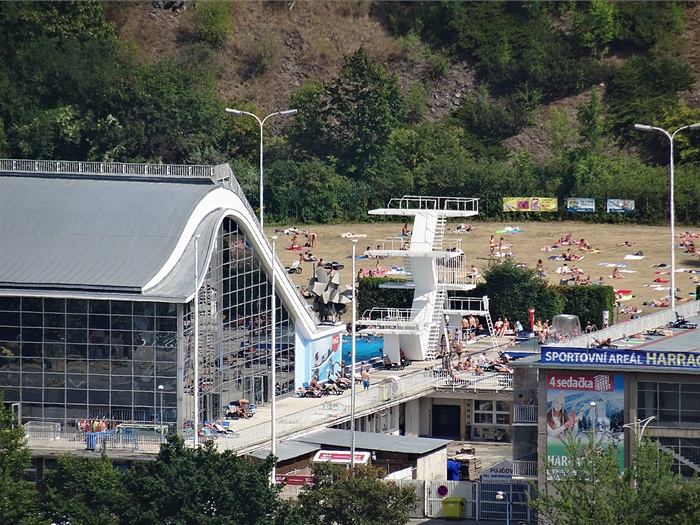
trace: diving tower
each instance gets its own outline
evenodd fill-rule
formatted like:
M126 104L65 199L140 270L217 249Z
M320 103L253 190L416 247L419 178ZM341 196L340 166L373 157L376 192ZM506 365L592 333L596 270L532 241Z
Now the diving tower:
M479 299L453 295L448 297L448 292L464 292L475 288L477 276L472 274L461 245L462 239L445 239L445 226L448 218L472 217L478 214L478 198L414 196L406 196L389 200L387 207L368 211L370 215L390 215L402 217L413 217L412 236L392 237L376 241L377 248L366 253L373 257L403 257L405 278L382 284L384 288L413 289L414 295L412 308L374 308L364 312L359 322L371 327L360 332L381 333L384 337L384 352L394 362L400 362L400 349L410 360L431 360L435 358L438 344L442 334L451 339L449 329L461 328L462 316L471 314L485 317L494 346L496 346L491 318L488 308L488 298Z

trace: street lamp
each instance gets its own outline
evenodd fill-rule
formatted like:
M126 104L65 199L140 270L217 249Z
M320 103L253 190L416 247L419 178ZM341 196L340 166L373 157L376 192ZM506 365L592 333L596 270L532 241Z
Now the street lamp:
M597 404L595 401L591 401L590 404L593 414L592 421L593 441L595 447L596 436L596 432L597 412Z
M272 272L271 311L271 402L271 455L275 456L276 452L276 326L276 283L275 266L276 248L275 250L277 236L274 235L270 237L272 241L271 248L272 252L270 261ZM271 472L271 483L273 486L276 482L276 467L273 465ZM261 226L262 224L262 207L261 209Z
M355 432L356 389L355 371L356 369L356 304L356 250L357 239L353 239L352 242L352 306L351 329L351 455L350 464L353 469L355 465L355 449L356 445Z
M164 385L160 384L157 388L160 394L160 414L161 436L161 443L163 440L163 423L164 425L163 416L163 397Z
M264 123L271 117L276 115L289 116L297 114L298 110L296 109L274 112L261 119L255 114L245 111L230 108L226 108L226 112L236 115L248 115L256 119L260 126L260 210L259 214L260 218L260 226L262 231L264 227L263 220L263 190L264 186L263 171L263 131Z
M639 419L634 423L623 424L623 428L628 428L633 431L638 442L641 442L645 430L647 426L656 416L652 415L644 419Z
M193 309L193 356L194 364L193 373L194 377L193 384L194 407L193 428L193 443L195 450L198 445L199 405L199 301L198 282L199 278L198 271L198 243L199 235L194 235L194 278Z
M510 505L511 505L509 496L507 492L501 491L496 491L496 500L501 501L506 500L506 525L510 525Z
M669 196L670 235L671 239L670 244L670 306L671 310L675 312L676 295L675 280L675 226L674 193L674 151L673 142L677 133L686 129L695 130L700 129L700 122L681 127L671 133L659 127L639 124L635 124L634 128L639 131L646 132L657 131L663 134L669 139L670 151L669 159L670 169L670 181Z

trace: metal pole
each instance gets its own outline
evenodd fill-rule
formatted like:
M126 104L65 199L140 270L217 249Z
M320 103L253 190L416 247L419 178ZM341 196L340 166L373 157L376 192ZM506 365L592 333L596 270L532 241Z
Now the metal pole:
M264 162L263 163L264 155L264 124L266 120L275 115L281 115L285 116L289 115L293 115L298 112L296 109L274 112L262 119L253 113L236 109L226 108L226 112L237 115L248 115L256 119L260 127L260 156L259 154L260 184L259 192L260 205L259 218L261 230L264 231L264 217L263 213L264 205L264 176L263 172Z
M194 390L194 416L193 420L194 434L194 448L196 449L198 445L199 406L199 325L198 327L199 315L198 270L198 241L199 235L194 235L194 259L195 263L194 274L194 294L193 299L194 303L193 312L193 340L194 378L193 382Z
M163 396L164 384L163 386L162 384L157 387L159 391L160 395L160 415L161 437L161 443L163 440L163 427L164 423L163 418Z
M700 129L700 123L696 123L683 126L671 133L662 128L648 125L634 124L635 130L646 132L657 131L665 135L669 141L670 188L669 189L669 201L670 241L670 304L671 311L675 312L676 299L675 274L675 209L674 186L674 149L673 144L676 134L685 129L696 130Z
M277 236L271 236L272 242L271 248L272 252L270 261L271 263L272 281L271 304L271 398L271 455L276 456L276 325L276 281L275 266L276 248L275 250ZM273 486L276 482L276 466L273 465L271 473L271 483Z
M356 285L356 245L357 241L355 238L352 242L352 297L351 340L351 432L351 457L350 462L351 468L355 468L355 449L356 445L355 432L356 389L356 321L357 312Z
M593 410L592 425L593 444L595 448L596 437L596 433L597 413L597 402L593 401L589 403Z

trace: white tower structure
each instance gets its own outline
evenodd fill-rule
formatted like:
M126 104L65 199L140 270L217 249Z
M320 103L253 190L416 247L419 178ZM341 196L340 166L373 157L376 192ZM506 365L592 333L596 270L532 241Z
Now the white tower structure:
M468 198L417 196L406 196L390 200L387 207L368 211L372 215L392 215L406 218L413 217L412 235L384 239L376 242L376 249L369 250L368 255L375 257L390 256L404 258L405 279L384 284L384 288L406 288L414 290L412 308L373 308L364 313L360 323L370 324L373 328L361 331L384 334L384 352L394 362L399 362L401 348L409 360L430 360L435 358L436 350L442 334L451 339L448 329L461 328L462 315L479 315L486 318L489 331L496 347L487 298L472 298L455 294L448 298L448 291L462 292L476 288L476 276L472 275L461 246L461 239L445 239L445 227L447 219L471 217L478 214L478 198Z

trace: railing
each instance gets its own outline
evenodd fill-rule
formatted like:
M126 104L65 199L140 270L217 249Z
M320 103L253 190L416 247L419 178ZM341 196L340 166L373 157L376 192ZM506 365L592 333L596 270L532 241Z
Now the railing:
M446 211L469 212L478 213L478 198L439 197L433 196L404 196L400 198L392 198L387 205L387 209L414 209L425 210Z
M418 309L404 308L373 308L364 312L361 319L357 322L362 325L369 324L378 328L395 329L408 329L417 331L421 329L421 322L416 318L422 311Z
M440 378L438 385L439 388L449 388L453 390L461 390L468 389L476 391L479 390L486 390L499 391L505 389L512 389L513 385L513 375L508 373L496 372L486 372L479 374L472 371L442 371L436 373Z
M406 251L410 250L411 237L389 237L384 239L378 239L374 242L376 247L371 252L382 251Z
M596 344L595 339L602 340L609 338L613 341L622 339L633 334L640 333L647 329L652 329L667 325L671 321L676 321L675 313L669 309L665 309L662 311L632 320L614 325L604 329L560 342L549 344L546 346L559 347L584 348L594 347ZM698 312L698 301L691 301L693 302L684 303L677 305L676 310L677 313L688 318L697 316Z
M214 166L196 165L140 164L132 163L68 161L42 160L0 159L0 171L66 173L73 174L99 174L106 175L110 174L129 175L195 177L202 177L215 178Z
M484 298L470 297L458 297L454 296L449 298L448 310L467 311L483 312L488 311L488 302Z
M517 404L513 406L513 424L536 424L538 421L538 406L534 405L517 405Z
M26 432L27 442L30 448L48 448L62 450L78 450L87 448L99 451L107 449L137 450L148 453L157 453L162 441L161 436L153 435L125 434L110 433L108 434L98 433L98 435L90 436L91 433L67 432L46 432L30 430ZM88 442L91 438L95 439L92 443Z
M383 405L396 404L402 400L413 397L435 387L436 379L430 371L420 371L420 372L404 376L397 382L389 382L373 386L369 390L356 395L356 418L375 411ZM330 399L321 405L299 411L278 419L276 425L276 434L278 438L306 432L325 425L342 423L350 419L351 398L348 391L346 394ZM229 449L242 450L250 449L270 439L270 421L264 421L259 424L238 430L238 437L224 435L218 441L219 450Z
M524 478L528 478L533 479L538 477L538 465L537 461L527 461L513 460L513 477Z
M471 274L463 259L455 258L437 266L437 276L439 284L447 286L451 285L455 286L476 285L476 277Z

